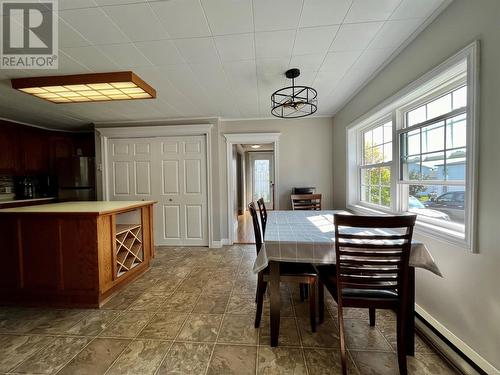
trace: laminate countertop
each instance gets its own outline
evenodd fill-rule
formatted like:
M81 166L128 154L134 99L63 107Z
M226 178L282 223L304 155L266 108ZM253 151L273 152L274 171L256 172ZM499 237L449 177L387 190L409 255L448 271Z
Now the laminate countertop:
M0 209L0 215L5 214L54 214L58 213L65 214L96 214L100 215L132 209L156 203L155 201L77 201L73 202L64 202L38 205L36 206L30 206Z

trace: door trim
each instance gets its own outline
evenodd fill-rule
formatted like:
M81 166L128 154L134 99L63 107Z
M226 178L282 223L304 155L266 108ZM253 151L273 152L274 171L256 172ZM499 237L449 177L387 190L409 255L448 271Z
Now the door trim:
M226 178L227 188L227 213L228 235L228 244L233 245L235 238L235 226L232 219L233 215L233 205L234 199L233 189L234 189L232 175L237 172L233 169L232 158L232 151L233 145L240 144L263 143L272 143L274 147L274 177L275 191L279 192L279 139L282 133L278 133L225 133L224 136L226 140L226 168L227 174ZM279 208L279 193L276 193L274 204L276 208Z
M97 169L102 172L101 185L103 197L103 201L109 201L109 196L108 145L110 139L125 138L143 138L160 137L201 135L205 136L206 148L207 176L207 203L208 239L209 247L220 247L218 241L214 241L213 228L213 209L212 205L213 199L213 191L212 186L213 182L212 169L212 145L211 132L214 124L195 124L193 125L169 125L110 127L96 128L96 134L100 137L101 155L101 159Z

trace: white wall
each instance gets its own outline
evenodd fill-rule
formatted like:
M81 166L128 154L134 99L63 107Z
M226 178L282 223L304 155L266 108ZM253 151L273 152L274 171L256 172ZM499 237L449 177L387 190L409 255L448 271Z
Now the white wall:
M276 193L279 197L279 209L290 209L290 197L291 189L295 186L316 186L317 192L323 194L323 205L324 209L333 208L333 150L332 146L333 132L332 120L328 118L306 118L292 120L270 119L258 120L220 121L219 151L221 175L221 187L223 194L227 194L227 189L224 185L226 180L226 143L223 134L228 133L254 133L277 132L281 133L279 141L279 149L277 157L279 158L279 189ZM222 214L221 219L221 228L222 238L227 238L227 218ZM221 200L221 213L227 212L227 198Z
M498 144L500 139L500 102L499 98L500 84L500 0L456 0L393 61L334 117L334 206L345 207L345 158L346 154L345 135L346 126L378 104L476 39L481 40L480 87L480 98L478 222L478 254L472 254L444 242L420 237L429 247L444 275L443 279L423 270L417 270L417 304L435 319L496 368L500 368L500 231L498 216L500 209L498 194L500 183L500 148Z

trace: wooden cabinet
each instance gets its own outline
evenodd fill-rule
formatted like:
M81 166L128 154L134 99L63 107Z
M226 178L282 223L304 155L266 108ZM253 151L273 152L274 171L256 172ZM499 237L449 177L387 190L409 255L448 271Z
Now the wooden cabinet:
M22 173L27 174L44 174L49 172L49 150L48 137L45 132L34 130L24 130L20 132L21 157L22 165Z
M50 131L1 120L0 121L0 173L16 175L54 174L56 171L57 159L69 157L77 155L91 157L95 155L95 142L93 133L82 133L60 132Z
M7 173L14 174L19 168L19 151L18 134L17 130L14 126L8 125L0 121L0 173Z

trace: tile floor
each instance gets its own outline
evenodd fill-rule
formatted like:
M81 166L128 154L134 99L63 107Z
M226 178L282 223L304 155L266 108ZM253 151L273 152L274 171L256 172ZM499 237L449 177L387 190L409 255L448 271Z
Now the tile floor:
M52 309L0 308L0 373L19 374L187 374L191 375L202 374L295 374L340 374L335 302L330 297L327 301L327 319L314 335L310 330L307 302L302 304L297 296L298 286L282 286L282 312L280 346L276 348L269 347L269 307L266 299L261 329L254 329L256 276L251 272L256 250L250 245L237 245L220 249L159 248L152 269L112 298L99 310L70 310ZM378 311L376 328L369 327L366 311L356 309L347 311L346 324L350 374L397 374L397 364L395 352L395 322L392 313ZM416 356L408 359L409 373L435 375L455 373L417 336Z

